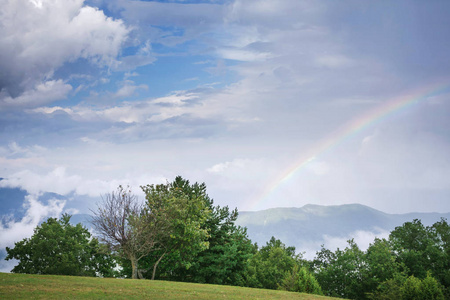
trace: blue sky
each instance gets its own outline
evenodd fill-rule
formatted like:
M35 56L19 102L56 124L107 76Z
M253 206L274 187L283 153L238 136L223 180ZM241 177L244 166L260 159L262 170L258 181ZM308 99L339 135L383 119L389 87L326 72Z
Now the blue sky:
M15 205L25 212L23 219L10 218L10 206L1 212L3 236L24 237L42 219L65 212L87 213L103 195L121 185L130 185L140 197L139 185L162 183L180 175L192 181L205 182L216 204L242 210L256 210L279 206L300 207L306 204L335 205L349 203L360 203L391 213L450 211L450 88L450 34L450 1L361 1L245 0L213 1L41 0L2 0L0 50L0 168L0 188L20 188L27 194ZM330 151L317 156L303 168L281 184L276 181L303 156L348 122L415 90L437 84L444 89L365 128ZM269 184L276 187L270 194L264 193ZM46 193L54 193L50 199L41 197Z

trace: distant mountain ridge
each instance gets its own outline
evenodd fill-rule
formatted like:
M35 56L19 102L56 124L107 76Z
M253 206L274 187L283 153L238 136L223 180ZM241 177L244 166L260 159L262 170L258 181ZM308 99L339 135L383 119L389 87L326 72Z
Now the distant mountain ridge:
M364 237L372 242L374 236L385 236L397 226L414 219L419 219L426 225L431 225L443 218L450 220L450 213L423 213L389 214L361 204L353 204L326 206L309 204L299 208L275 208L259 211L240 211L236 223L247 228L250 239L262 247L273 235L288 246L295 246L298 252L309 251L314 254L323 243L328 248L337 245L336 239L344 241L350 238ZM6 226L11 217L18 223L23 218L27 208L23 206L27 192L18 188L0 188L0 202L1 212L0 225ZM72 224L81 223L91 229L90 214L74 214L71 220ZM54 198L67 200L67 197L51 193L45 193L38 198L40 202L47 205L49 200ZM0 260L5 256L0 248Z
M295 246L298 252L311 249L318 250L323 243L327 249L327 243L331 238L338 239L352 238L358 232L359 236L364 235L368 237L386 234L406 222L416 219L420 219L424 225L431 225L443 218L450 220L450 213L419 213L397 214L388 214L361 204L353 204L326 206L308 204L300 208L274 208L255 212L241 211L236 223L247 228L250 239L262 247L273 235L288 246Z

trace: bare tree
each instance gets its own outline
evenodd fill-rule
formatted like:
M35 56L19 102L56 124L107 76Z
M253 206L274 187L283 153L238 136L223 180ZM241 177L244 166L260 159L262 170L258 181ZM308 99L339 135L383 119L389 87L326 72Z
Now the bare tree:
M92 211L93 215L91 222L102 240L108 244L115 251L131 261L132 269L132 278L137 279L139 275L138 263L141 258L149 254L152 250L156 250L158 230L158 223L151 212L138 202L137 197L131 193L128 186L126 190L120 185L117 190L102 197L102 202L97 204L97 211Z

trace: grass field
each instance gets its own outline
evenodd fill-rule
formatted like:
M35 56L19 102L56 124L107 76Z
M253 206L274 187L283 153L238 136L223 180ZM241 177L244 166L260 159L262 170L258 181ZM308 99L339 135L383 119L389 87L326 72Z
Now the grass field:
M0 273L0 299L184 299L291 299L312 300L337 299L326 297L280 291L202 284L184 283L161 281L112 279L106 278L79 277L44 275L35 275Z

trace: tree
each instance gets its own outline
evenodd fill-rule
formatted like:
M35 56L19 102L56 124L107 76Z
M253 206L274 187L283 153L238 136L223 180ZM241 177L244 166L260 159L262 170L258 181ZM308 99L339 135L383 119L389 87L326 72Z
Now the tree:
M322 290L316 278L308 271L306 267L302 267L295 265L293 269L285 276L280 286L281 289L294 292L307 293L312 294L323 295Z
M181 266L174 269L175 261L179 261L179 257L173 255L167 259L162 267L160 278L172 280L204 283L234 285L245 285L244 278L246 272L248 259L253 255L253 247L246 233L246 229L235 225L238 214L237 209L230 211L228 207L213 206L213 200L206 196L204 199L208 205L210 212L206 221L203 227L208 230L209 236L207 240L209 244L209 248L198 253L191 261L188 269Z
M408 276L404 273L397 273L390 279L380 284L376 291L375 291L369 295L369 299L384 300L396 299L403 300L444 300L445 298L442 287L436 279L428 272L425 278L422 280L414 276Z
M11 270L15 273L44 274L86 276L112 276L112 270L115 264L114 261L108 254L96 238L92 238L88 230L80 224L74 225L70 224L71 215L65 214L59 219L54 218L50 218L35 228L34 233L31 237L15 243L14 248L6 248L7 253L6 260L15 259L19 260L19 264Z
M216 284L239 285L244 285L244 275L246 271L248 259L252 256L253 247L250 240L247 235L246 229L234 224L238 215L237 209L230 212L229 207L213 207L211 202L212 215L211 213L205 225L209 231L210 237L208 238L209 248L199 253L195 259L193 264L188 273L195 282Z
M136 196L132 194L130 190L119 186L117 191L105 195L103 202L97 205L97 210L93 212L93 216L91 222L102 239L119 255L127 258L131 262L132 268L132 279L138 279L138 263L141 258L147 255L156 246L159 230L165 225L160 225L154 214L152 214L138 202Z
M397 273L405 269L405 267L396 262L396 257L391 245L388 240L384 239L380 239L376 238L374 242L370 244L366 252L365 256L365 260L367 264L367 271L368 273L365 280L365 289L368 294L376 290L381 283L393 278L395 273Z
M329 250L323 248L317 255L317 257L314 261L316 272L316 277L320 285L324 290L324 294L330 296L341 297L353 299L365 299L366 287L366 282L368 271L368 267L365 258L364 252L360 250L354 240L348 240L348 246L343 250L337 249L334 253Z
M246 286L270 289L278 289L286 275L293 269L295 265L300 264L301 257L295 253L295 247L287 247L279 240L272 237L270 241L255 254L249 261L249 266Z
M187 268L191 266L192 259L200 252L208 248L209 245L207 240L209 236L208 229L204 225L210 213L209 208L205 199L209 199L206 193L206 185L195 183L191 185L189 181L177 176L173 182L164 184L154 185L149 185L141 187L146 195L146 207L147 211L163 224L162 229L158 237L158 251L153 252L153 265L151 278L155 279L157 267L164 257L171 255L178 258L177 265Z
M424 226L420 220L415 219L411 222L407 222L400 226L395 228L390 234L389 239L397 256L396 258L397 262L405 265L408 270L408 275L416 277L420 279L425 279L429 271L444 287L447 297L450 298L450 227L446 220L442 219L431 226Z
M440 250L440 254L434 266L436 266L433 271L433 275L446 289L446 297L450 300L450 226L446 219L442 218L439 222L434 223L431 228L429 228L430 233L435 236L437 242L437 246Z
M423 300L443 300L445 299L443 290L441 285L433 276L432 277L430 272L427 272L427 277L422 280L420 288L420 294Z
M413 275L421 279L426 277L427 270L431 270L433 264L438 258L435 246L437 242L434 237L430 235L426 227L422 224L420 220L416 219L411 222L407 222L402 225L395 228L390 234L389 239L396 254L398 262L405 264L409 271L409 275Z

